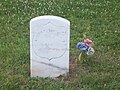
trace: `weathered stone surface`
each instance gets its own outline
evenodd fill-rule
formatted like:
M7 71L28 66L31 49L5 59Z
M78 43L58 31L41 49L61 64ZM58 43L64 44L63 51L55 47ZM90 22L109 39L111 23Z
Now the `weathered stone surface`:
M31 19L30 24L30 55L31 73L31 77L37 77L35 76L42 77L56 77L60 75L67 74L65 73L69 72L69 52L70 34L70 22L67 20L63 18L55 16L41 16Z

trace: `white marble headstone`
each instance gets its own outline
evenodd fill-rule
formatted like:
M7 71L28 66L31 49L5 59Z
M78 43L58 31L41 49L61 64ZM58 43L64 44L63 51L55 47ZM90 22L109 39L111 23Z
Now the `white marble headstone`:
M67 20L63 18L55 16L41 16L31 19L30 24L30 55L31 73L31 77L37 77L35 76L42 77L58 77L56 76L67 74L68 71L69 73L69 52L70 34L70 22Z

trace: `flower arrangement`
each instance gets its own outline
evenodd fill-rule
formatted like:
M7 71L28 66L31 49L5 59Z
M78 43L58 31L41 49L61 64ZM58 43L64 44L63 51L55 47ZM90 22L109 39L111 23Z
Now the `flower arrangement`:
M95 51L94 50L92 47L93 45L93 41L90 39L84 39L84 41L82 42L78 42L76 46L76 48L77 48L81 51L86 53L88 55L93 55ZM79 57L79 61L80 60L82 53L80 53Z

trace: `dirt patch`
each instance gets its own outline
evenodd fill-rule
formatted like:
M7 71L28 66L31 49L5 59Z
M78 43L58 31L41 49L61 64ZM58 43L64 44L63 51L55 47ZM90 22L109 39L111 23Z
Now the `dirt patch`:
M76 59L75 55L70 55L69 69L69 74L68 72L67 76L62 76L62 75L56 78L59 80L63 80L65 83L69 83L77 80L77 75L79 74L77 74L79 67L77 63L76 64Z

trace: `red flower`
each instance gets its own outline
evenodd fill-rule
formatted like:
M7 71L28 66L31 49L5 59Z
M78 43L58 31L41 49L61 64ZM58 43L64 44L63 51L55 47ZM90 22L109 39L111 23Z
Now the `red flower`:
M91 46L93 45L93 41L89 39L85 39L84 42L86 45Z

